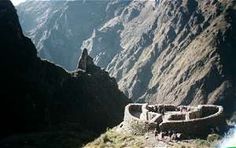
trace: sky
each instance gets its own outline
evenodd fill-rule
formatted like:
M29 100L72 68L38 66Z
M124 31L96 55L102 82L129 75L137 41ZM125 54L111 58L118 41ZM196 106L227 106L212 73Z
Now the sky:
M15 6L21 3L22 2L26 1L24 0L11 0L12 2Z

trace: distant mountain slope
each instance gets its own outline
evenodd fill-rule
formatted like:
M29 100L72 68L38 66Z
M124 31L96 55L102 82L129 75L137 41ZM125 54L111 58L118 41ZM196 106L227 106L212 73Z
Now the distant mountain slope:
M82 48L86 47L96 63L109 71L109 74L117 79L119 87L126 95L136 101L144 101L154 103L188 104L215 103L233 105L227 108L233 109L235 105L236 90L235 86L236 72L236 64L235 58L236 54L234 49L236 40L235 37L235 1L231 0L180 0L130 1L127 3L118 0L113 3L108 3L106 7L111 9L117 13L109 18L105 18L91 33L90 37L83 41ZM26 4L23 4L17 9L21 12L26 12L21 8ZM64 55L62 59L68 59ZM107 15L111 13L103 12ZM76 29L71 32L77 32Z
M54 62L62 66L68 70L73 70L76 68L79 56L81 52L80 48L82 44L83 40L87 39L92 33L94 28L98 28L101 24L103 22L111 17L113 17L114 13L120 13L107 7L108 3L114 3L109 0L101 1L80 0L78 1L32 1L26 2L18 6L17 8L21 23L28 36L32 39L36 46L39 52L39 56L46 59ZM108 16L106 12L110 12Z
M81 132L87 130L97 133L103 131L108 127L112 127L122 121L124 106L128 103L128 99L119 90L115 79L109 77L108 73L102 70L89 61L85 61L86 69L76 71L71 74L59 67L46 61L43 61L38 58L36 48L29 38L25 37L22 32L15 9L9 0L0 1L0 50L1 48L0 63L1 70L0 79L1 84L0 99L0 113L1 117L0 138L13 134L30 132L70 130L74 132L79 131ZM87 55L87 59L92 58Z

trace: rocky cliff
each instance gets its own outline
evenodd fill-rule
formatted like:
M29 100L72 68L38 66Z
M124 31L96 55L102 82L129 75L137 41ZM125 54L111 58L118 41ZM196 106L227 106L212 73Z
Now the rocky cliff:
M89 52L94 59L95 63L107 69L110 75L115 77L121 90L134 101L157 103L185 104L186 105L203 104L208 103L228 105L226 109L234 109L236 92L235 83L236 74L235 70L236 66L236 62L234 58L236 54L234 49L235 45L235 1L231 0L181 0L129 1L107 1L105 11L98 11L105 13L106 18L100 15L103 21L96 24L97 26L90 30L91 36L82 42L77 44L82 44L82 49L87 48ZM29 2L18 7L20 17L23 12L29 14L21 8L27 5L33 7ZM22 21L27 20L26 18L22 17ZM30 28L25 31L32 31ZM42 39L43 35L37 38ZM39 34L35 29L35 34ZM77 32L76 29L71 32ZM35 42L40 43L36 39Z
M0 79L1 84L0 99L0 113L1 117L0 138L6 137L8 135L19 133L50 131L78 131L82 136L82 132L87 130L96 133L103 131L108 127L112 127L122 121L124 107L128 100L121 91L119 91L118 86L114 78L110 78L108 73L93 64L93 62L85 61L87 68L83 70L79 69L70 74L61 68L47 61L43 61L37 57L37 52L35 47L31 40L23 35L15 9L9 0L0 1L0 50L1 48L0 63L1 70ZM9 142L4 146L0 140L0 147L8 146ZM92 60L90 56L86 54L86 58ZM80 58L83 60L84 56Z
M104 21L112 17L115 12L111 9L106 7L110 1L92 1L88 0L82 1L52 1L30 1L18 6L18 12L22 26L26 33L33 41L38 49L38 53L40 57L51 61L62 66L66 69L70 71L76 69L78 59L81 53L80 47L81 47L83 40L87 39L92 33L94 28L98 28ZM106 12L110 12L108 16Z

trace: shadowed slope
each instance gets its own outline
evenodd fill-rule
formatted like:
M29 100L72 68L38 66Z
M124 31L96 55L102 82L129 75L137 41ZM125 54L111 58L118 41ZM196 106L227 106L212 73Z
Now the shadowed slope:
M70 74L61 68L46 61L42 61L37 57L37 53L35 47L29 38L25 37L22 32L15 9L9 0L0 1L0 50L1 48L0 63L1 70L0 79L1 84L0 99L0 109L1 121L0 134L1 138L11 134L26 132L67 130L80 131L87 129L94 132L100 132L119 123L123 117L123 109L127 102L127 98L119 91L115 80L109 77L108 73L95 66L90 67L97 70L79 71Z

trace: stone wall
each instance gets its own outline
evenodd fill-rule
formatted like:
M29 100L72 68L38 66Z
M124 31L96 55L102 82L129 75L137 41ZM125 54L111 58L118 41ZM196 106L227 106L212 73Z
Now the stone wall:
M128 131L133 134L143 134L149 131L156 129L161 132L170 132L181 133L186 136L203 136L209 133L213 130L218 130L222 128L226 125L224 118L223 112L223 108L221 106L209 105L199 105L198 107L184 106L179 106L179 107L171 105L165 105L147 106L147 104L138 104L134 103L126 106L124 116L123 126L127 132ZM163 119L161 118L163 117L160 113L160 117L155 111L160 108L164 108L171 111L175 110L179 110L182 108L187 108L189 112L184 112L180 114L171 114ZM158 115L152 120L146 120L149 116L154 113ZM181 120L176 116L178 119L175 120L175 115L181 115ZM145 119L146 109L148 109L147 115ZM182 116L186 117L182 119ZM172 118L173 115L173 120Z
M159 125L161 131L173 131L181 133L184 133L184 135L195 136L203 136L207 133L211 132L211 130L219 128L223 128L223 127L225 124L225 122L223 114L223 108L220 106L207 105L205 106L201 106L204 108L211 107L209 108L214 108L219 111L214 114L206 117L193 119L181 121L172 121L166 120L168 121L163 122Z
M151 130L154 130L156 128L157 124L153 122L150 122L152 123L139 119L138 117L134 117L138 114L134 115L136 113L134 112L142 114L142 108L143 104L130 104L125 107L124 117L123 128L128 132L132 134L143 134ZM132 114L133 112L134 114Z

